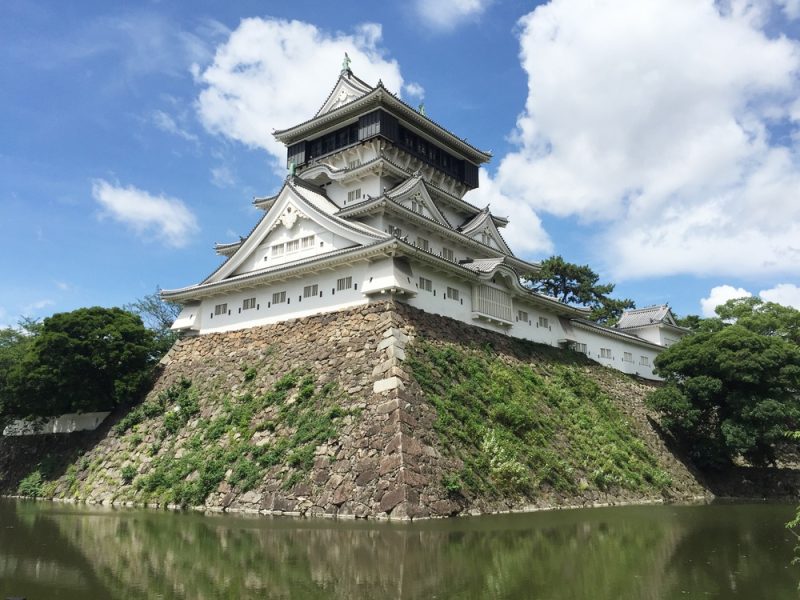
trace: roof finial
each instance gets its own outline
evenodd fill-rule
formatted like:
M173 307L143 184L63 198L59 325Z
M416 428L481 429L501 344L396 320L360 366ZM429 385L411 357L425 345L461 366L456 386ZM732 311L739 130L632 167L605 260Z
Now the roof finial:
M352 72L350 68L351 58L350 60L349 56L347 52L344 53L344 58L342 62L342 68L341 73L344 74L351 74Z
M418 107L418 111L421 115L425 116L426 115L425 111L425 107L424 103L420 103Z
M295 176L296 166L294 161L290 161L288 171L289 169L289 177L293 177Z

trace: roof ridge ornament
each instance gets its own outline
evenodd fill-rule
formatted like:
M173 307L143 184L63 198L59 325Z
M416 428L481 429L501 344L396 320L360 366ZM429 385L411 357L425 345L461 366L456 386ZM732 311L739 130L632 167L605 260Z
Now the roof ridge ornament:
M341 74L343 75L347 74L348 76L352 75L352 71L350 67L351 60L347 52L345 52L342 64Z
M418 106L418 111L422 116L426 116L425 107L424 102L421 102Z

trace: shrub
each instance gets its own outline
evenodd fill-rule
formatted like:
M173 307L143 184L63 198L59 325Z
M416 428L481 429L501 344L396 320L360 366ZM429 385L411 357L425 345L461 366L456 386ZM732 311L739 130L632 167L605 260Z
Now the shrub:
M42 495L42 490L43 480L41 472L37 469L20 481L17 491L19 495L35 498Z
M130 484L136 476L137 472L136 468L132 465L128 465L123 467L121 471L121 475L122 479L125 484Z

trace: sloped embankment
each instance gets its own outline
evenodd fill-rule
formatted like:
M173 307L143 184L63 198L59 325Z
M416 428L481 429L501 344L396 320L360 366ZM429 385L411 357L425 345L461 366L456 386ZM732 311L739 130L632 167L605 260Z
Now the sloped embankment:
M47 497L101 503L167 505L286 514L411 518L551 506L680 499L705 493L687 469L668 452L647 421L641 402L649 387L573 353L524 342L390 302L248 330L181 340L167 356L163 370L147 398L79 450L37 458L45 481L28 476L28 489ZM17 488L20 473L13 473L6 459L0 458L0 477L7 492ZM10 457L9 440L1 456ZM49 468L61 458L61 468Z

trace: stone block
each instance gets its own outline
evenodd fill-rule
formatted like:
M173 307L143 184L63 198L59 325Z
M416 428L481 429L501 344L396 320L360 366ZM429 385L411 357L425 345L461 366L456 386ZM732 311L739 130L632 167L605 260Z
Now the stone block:
M385 492L381 498L379 507L381 512L388 512L405 499L405 492L401 487Z
M400 407L399 399L393 399L379 405L376 409L376 414L382 415L390 413L396 410Z
M373 393L380 393L397 389L405 389L405 386L400 378L396 377L391 377L374 382L373 387Z

